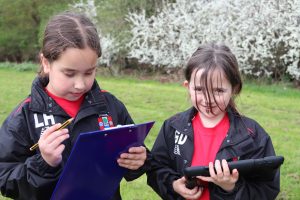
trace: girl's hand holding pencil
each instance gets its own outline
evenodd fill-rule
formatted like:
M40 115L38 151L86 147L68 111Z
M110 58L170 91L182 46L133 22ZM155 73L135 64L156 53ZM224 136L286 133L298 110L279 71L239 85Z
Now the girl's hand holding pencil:
M66 127L71 123L74 118L70 118L70 119L64 122L57 130L60 130ZM34 145L30 147L30 151L31 151L35 150L38 146L38 143L34 144Z
M73 118L72 118L67 121L61 125L62 124L56 124L47 129L41 136L37 144L38 144L39 149L43 158L50 166L55 167L59 165L62 160L62 153L65 147L62 143L65 140L69 138L68 129L64 128L71 122Z

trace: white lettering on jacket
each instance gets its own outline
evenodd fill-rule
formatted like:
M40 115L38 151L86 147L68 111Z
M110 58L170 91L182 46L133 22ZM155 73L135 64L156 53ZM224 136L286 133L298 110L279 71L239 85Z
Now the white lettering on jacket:
M39 119L38 116L37 112L36 114L35 112L34 115L35 128L38 128L46 126L53 125L55 124L54 116L53 115L49 115L43 114L43 119ZM39 121L40 120L42 121Z
M175 137L174 135L175 140L175 144L173 153L176 155L181 155L180 150L180 146L178 145L182 145L186 142L187 138L187 135L181 134L177 129L175 132Z
M186 141L187 139L187 135L181 134L177 129L175 132L175 144L183 145Z

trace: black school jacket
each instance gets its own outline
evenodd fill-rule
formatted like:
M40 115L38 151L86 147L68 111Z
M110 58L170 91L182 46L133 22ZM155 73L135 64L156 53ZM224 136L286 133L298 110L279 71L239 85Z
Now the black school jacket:
M182 177L184 168L191 165L194 147L193 127L191 122L197 111L193 108L178 114L165 121L155 142L152 151L153 161L151 170L147 172L148 184L164 199L169 200L184 199L174 191L172 185L173 181ZM253 120L229 111L230 128L226 137L216 155L216 159L224 159L228 160L258 158L275 155L272 143L269 136L258 123ZM251 181L240 177L233 192L227 193L213 183L209 184L210 200L232 199L249 200L259 200L275 199L279 192L279 170L275 176L274 180L269 182L255 181Z
M101 92L96 80L91 90L87 93L79 111L76 117L68 127L70 136L64 143L65 147L63 154L63 161L59 166L54 168L48 165L43 159L38 149L30 152L29 148L38 141L41 133L48 127L58 123L62 123L71 117L50 97L45 92L43 88L46 84L47 80L43 80L36 78L33 83L31 93L8 117L4 122L0 130L0 186L2 195L15 199L21 200L49 200L58 180L59 176L79 133L99 130L98 117L102 115L107 114L112 117L114 125L132 124L133 121L123 103L111 94L107 92ZM128 180L132 180L140 176L145 171L146 164L138 170L134 171L129 170L125 177ZM121 199L119 190L118 188L113 199Z

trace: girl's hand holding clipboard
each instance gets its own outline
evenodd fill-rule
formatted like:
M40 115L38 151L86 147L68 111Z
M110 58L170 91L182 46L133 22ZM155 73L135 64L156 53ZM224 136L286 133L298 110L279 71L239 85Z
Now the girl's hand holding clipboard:
M143 165L145 161L147 156L146 153L146 148L143 146L139 146L141 147L133 147L129 148L128 153L122 153L117 161L119 165L120 166L128 169L135 170L139 168Z

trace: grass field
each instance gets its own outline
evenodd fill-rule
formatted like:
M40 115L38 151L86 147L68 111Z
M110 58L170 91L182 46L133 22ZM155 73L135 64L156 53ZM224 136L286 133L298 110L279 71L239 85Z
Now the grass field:
M252 83L244 84L243 92L237 99L237 103L241 112L249 117L253 118L260 123L271 136L277 154L285 157L284 165L281 168L281 192L277 199L288 199L295 200L299 199L300 193L300 150L299 146L300 142L300 91L281 85L256 85ZM151 148L158 132L164 120L177 112L182 111L190 106L185 89L179 83L173 83L163 84L153 81L141 81L137 79L125 78L113 78L97 77L98 82L103 89L108 90L124 102L136 123L152 120L157 121L146 140L146 145ZM0 68L0 124L11 111L30 91L31 82L35 76L35 72L21 72L11 69ZM146 177L142 176L141 178L129 183L122 181L121 192L124 200L155 200L161 199L146 185ZM4 200L5 198L0 197L0 200Z

